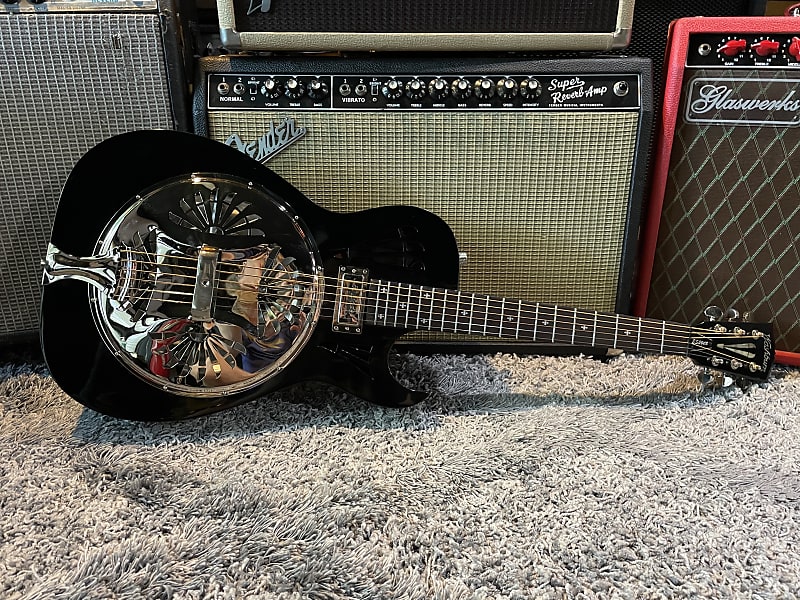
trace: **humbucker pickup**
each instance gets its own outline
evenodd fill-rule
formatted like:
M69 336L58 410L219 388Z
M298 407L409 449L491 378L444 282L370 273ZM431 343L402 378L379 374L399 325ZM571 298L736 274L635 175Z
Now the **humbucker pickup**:
M364 301L369 274L368 269L363 269L345 266L339 268L332 330L336 332L358 334L363 333Z

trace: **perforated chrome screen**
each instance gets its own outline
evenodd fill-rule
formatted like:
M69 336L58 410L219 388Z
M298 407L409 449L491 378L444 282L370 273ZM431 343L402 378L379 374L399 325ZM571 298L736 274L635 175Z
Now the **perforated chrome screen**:
M455 232L460 251L469 256L461 271L460 288L469 291L614 311L630 197L632 169L637 143L638 113L622 111L543 112L315 112L311 111L245 112L209 111L209 136L223 141L234 131L244 139L258 139L268 123L289 116L308 129L305 137L266 163L320 205L342 213L391 204L418 205L443 217Z
M0 104L0 162L4 171L0 183L0 245L0 339L34 331L38 328L41 266L60 191L73 165L84 152L107 137L133 129L173 128L158 14L118 14L87 13L50 15L38 14L0 15ZM86 198L86 211L103 198Z

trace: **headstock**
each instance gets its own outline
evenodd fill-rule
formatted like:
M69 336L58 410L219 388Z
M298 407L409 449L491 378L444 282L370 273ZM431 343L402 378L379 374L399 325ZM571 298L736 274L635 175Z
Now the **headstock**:
M698 364L727 373L735 377L743 377L759 381L766 381L774 360L774 351L771 323L753 323L742 321L716 321L717 313L708 308L705 314L713 319L691 328L688 355ZM736 319L739 314L733 311L731 316Z

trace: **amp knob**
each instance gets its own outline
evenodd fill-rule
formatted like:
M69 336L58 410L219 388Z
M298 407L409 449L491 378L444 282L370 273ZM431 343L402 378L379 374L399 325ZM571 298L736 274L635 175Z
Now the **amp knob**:
M780 47L779 42L768 39L764 39L753 43L751 47L757 56L762 57L766 57L774 55L779 51Z
M401 83L395 79L392 79L383 84L381 88L381 92L386 98L391 100L395 100L401 97L403 93L403 87Z
M325 81L318 79L314 79L307 84L307 90L308 96L315 100L319 100L324 98L328 95L329 91L329 87Z
M408 97L412 100L418 100L424 97L426 90L426 86L420 79L414 79L406 84L405 88L405 92Z
M516 81L510 78L502 78L497 82L496 89L497 95L504 99L511 99L517 96L518 88Z
M261 89L262 94L269 98L276 98L280 96L282 92L281 85L275 80L271 78L267 78L262 84Z
M288 98L293 99L299 98L303 95L304 91L304 87L296 78L292 77L287 80L285 84L285 94Z
M719 47L718 52L727 57L735 57L747 49L747 41L743 39L732 39L725 42Z
M463 100L469 98L472 94L472 90L468 81L463 78L459 78L454 81L451 87L451 91L454 98L458 100Z
M480 99L489 99L494 96L495 90L493 83L489 78L479 78L474 82L473 90L476 97Z
M428 92L432 99L437 100L444 100L449 94L450 90L447 81L441 78L436 78L429 83Z
M800 61L800 37L793 37L789 44L787 51L788 51L789 55L793 57L795 61Z
M541 95L541 85L537 79L525 79L520 84L520 93L522 97L529 100L533 100L537 98Z

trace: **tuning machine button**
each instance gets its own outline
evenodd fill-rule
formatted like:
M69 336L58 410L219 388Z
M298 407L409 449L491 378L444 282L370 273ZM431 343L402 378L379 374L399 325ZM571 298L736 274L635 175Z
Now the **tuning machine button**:
M403 86L401 82L395 79L390 79L382 85L381 92L386 98L390 100L394 100L398 99L402 96L403 92Z
M704 314L710 322L714 322L718 321L722 318L724 313L718 306L713 305L705 308L704 310Z
M493 97L495 93L495 87L491 79L481 77L475 81L473 88L473 92L476 97L483 100L487 100Z
M405 85L405 92L406 96L412 100L418 100L424 97L426 92L426 87L423 81L417 79L413 79Z
M451 88L451 92L454 98L458 100L464 100L468 98L472 95L472 89L469 82L463 78L458 78L452 83Z

